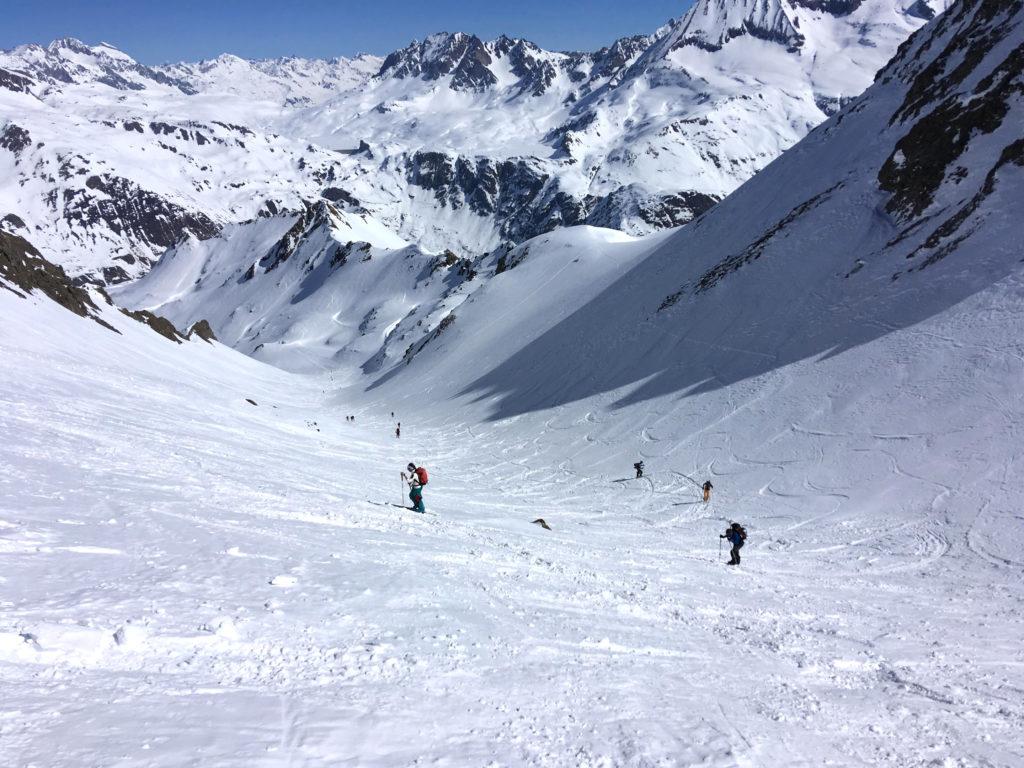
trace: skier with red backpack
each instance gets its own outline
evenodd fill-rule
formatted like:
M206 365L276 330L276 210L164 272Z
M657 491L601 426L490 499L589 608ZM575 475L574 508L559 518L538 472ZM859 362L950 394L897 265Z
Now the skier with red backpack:
M740 565L740 556L739 552L744 544L747 537L745 529L738 523L734 522L726 530L725 534L720 535L720 537L728 540L732 546L730 553L731 558L728 565Z
M407 466L408 476L405 472L401 473L403 481L408 482L410 489L409 497L413 504L413 510L419 513L425 513L425 508L422 496L422 489L428 482L428 474L426 469L422 467L418 467L415 463L410 462Z

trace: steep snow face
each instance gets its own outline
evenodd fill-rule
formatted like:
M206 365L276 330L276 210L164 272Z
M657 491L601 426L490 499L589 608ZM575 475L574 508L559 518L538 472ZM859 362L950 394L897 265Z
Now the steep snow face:
M465 298L467 285L476 277L469 262L448 254L428 254L402 240L366 213L344 212L323 201L295 215L283 215L227 227L218 237L203 241L191 238L168 251L145 279L112 290L116 300L124 305L157 311L182 327L192 327L194 314L208 321L218 339L257 358L299 371L316 371L329 368L350 371L375 370L411 360L424 331L444 327L445 319Z
M671 37L671 48L693 45L717 51L731 39L745 34L784 44L796 51L802 44L804 39L798 28L800 22L786 13L795 11L795 5L782 0L700 0L679 22Z
M942 312L1019 270L1020 223L1008 212L1023 194L1020 128L1024 116L1020 85L1023 30L1020 2L963 2L907 43L871 89L704 216L684 228L599 296L568 315L552 306L545 332L520 338L521 351L474 381L465 391L492 404L495 415L505 417L557 403L612 393L621 404L679 392L699 393L765 375L792 362L841 353ZM456 329L450 341L451 359L435 358L436 375L424 361L418 379L457 380L447 365L463 369L460 346L475 360L474 329L486 320L483 312ZM594 369L595 355L606 362Z
M519 38L487 41L463 33L434 35L384 58L246 61L229 55L205 62L148 68L107 45L87 46L72 39L0 53L1 164L8 170L0 184L0 221L13 214L43 251L75 273L107 284L141 275L164 249L186 236L210 237L226 224L250 220L263 211L297 211L327 188L348 196L409 242L470 257L568 225L589 224L638 234L688 222L743 182L863 88L896 47L932 10L921 1L869 0L859 4L700 3L681 19L648 37L630 37L593 53L554 53ZM799 38L778 31L783 21L799 31Z

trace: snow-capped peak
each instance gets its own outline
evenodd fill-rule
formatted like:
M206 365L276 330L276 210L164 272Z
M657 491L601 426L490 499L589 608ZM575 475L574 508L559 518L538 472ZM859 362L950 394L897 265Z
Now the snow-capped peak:
M688 45L694 45L711 50L719 49L732 38L745 34L782 44L791 49L796 49L803 43L803 37L788 14L793 7L784 0L698 0L675 29L671 44L672 48Z

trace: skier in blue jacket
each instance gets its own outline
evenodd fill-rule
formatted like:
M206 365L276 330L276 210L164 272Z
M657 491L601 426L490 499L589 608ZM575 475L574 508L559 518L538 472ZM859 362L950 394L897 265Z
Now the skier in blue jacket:
M744 544L746 537L746 532L740 524L734 522L720 537L728 540L732 546L730 553L731 558L728 565L740 565L740 555L739 551Z

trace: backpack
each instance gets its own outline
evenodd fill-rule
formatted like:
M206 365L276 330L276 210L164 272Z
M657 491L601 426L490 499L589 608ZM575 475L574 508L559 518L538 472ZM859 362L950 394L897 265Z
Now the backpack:
M747 534L745 530L742 526L738 524L734 524L733 529L739 533L742 542L746 542Z
M424 486L428 483L428 474L427 470L423 467L418 467L414 470L420 484Z

